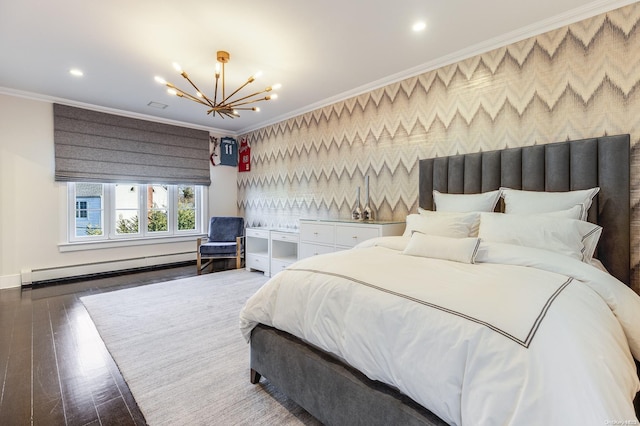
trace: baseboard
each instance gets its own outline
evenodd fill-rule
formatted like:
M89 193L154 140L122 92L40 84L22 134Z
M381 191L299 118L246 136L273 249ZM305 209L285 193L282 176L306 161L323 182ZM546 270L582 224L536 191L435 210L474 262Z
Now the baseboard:
M135 258L75 265L68 265L59 267L25 270L18 277L22 286L29 286L54 283L75 280L73 281L107 276L114 273L119 274L125 273L129 271L139 271L152 268L183 263L195 262L195 252L186 252L155 256Z
M13 274L15 275L10 275L0 276L0 290L5 289L19 287L21 286L21 275L19 274Z

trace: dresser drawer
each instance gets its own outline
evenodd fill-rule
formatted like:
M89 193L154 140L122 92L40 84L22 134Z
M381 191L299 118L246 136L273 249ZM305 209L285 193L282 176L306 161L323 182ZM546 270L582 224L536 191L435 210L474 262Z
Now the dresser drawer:
M262 271L268 274L269 270L269 257L267 256L252 254L246 254L246 259L245 263L247 269L253 269Z
M294 263L295 262L289 261L271 259L271 276L273 276L279 272L285 269Z
M353 247L359 243L369 239L377 237L380 235L380 231L378 227L352 226L345 226L341 225L336 228L336 246Z
M333 246L320 245L316 244L304 243L304 242L300 244L299 255L300 259L322 254L331 253L335 251Z
M246 231L246 237L264 238L267 239L269 238L269 232L271 232L267 229L257 229L247 228Z
M271 234L271 239L273 240L289 242L293 242L297 243L299 238L297 233L287 232L272 231Z
M333 224L309 223L302 222L300 228L300 241L334 245L334 228Z

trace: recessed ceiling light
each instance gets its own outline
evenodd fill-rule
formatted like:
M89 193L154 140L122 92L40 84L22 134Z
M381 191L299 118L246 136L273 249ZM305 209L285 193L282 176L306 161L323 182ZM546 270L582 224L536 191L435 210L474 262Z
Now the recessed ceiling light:
M73 68L75 69L70 69L70 71L69 71L71 75L79 77L83 76L83 72L79 69Z
M412 26L412 30L416 32L418 32L424 30L426 27L426 23L422 21L418 22L417 22Z

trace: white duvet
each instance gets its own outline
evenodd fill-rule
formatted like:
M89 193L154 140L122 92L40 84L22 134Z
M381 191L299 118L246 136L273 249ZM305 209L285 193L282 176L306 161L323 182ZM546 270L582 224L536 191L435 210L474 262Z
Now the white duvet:
M260 323L284 330L346 361L372 379L381 381L398 389L452 425L579 425L638 424L631 401L640 389L633 358L640 359L640 297L610 275L578 260L542 250L503 244L482 243L474 265L401 254L408 238L384 237L362 248L303 259L272 278L247 302L240 315L241 331L248 341L252 327Z

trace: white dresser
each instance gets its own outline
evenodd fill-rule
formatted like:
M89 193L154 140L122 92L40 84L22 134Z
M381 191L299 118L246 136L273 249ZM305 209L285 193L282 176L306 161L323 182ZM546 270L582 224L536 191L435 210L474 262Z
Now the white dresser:
M363 241L376 237L400 235L404 232L405 222L370 221L364 222L347 220L300 220L299 246L298 255L300 259L320 254L328 253L351 248Z

